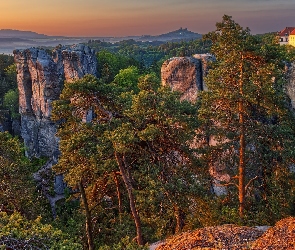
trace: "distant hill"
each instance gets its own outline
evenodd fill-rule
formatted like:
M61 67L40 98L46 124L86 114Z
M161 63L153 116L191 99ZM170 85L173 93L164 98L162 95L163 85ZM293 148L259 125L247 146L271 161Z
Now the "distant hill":
M198 33L193 33L195 32L190 31L186 28L180 28L180 29L163 34L156 36L145 35L140 37L139 40L146 41L174 41L189 40L198 39L202 38L202 35Z
M54 47L60 44L65 45L69 45L82 43L86 43L90 40L99 40L107 42L114 43L121 41L129 40L133 40L137 42L153 42L149 44L158 45L162 43L169 42L190 41L188 40L200 39L202 35L188 30L187 28L180 28L180 29L156 36L147 35L141 36L112 37L76 37L54 36L49 36L30 31L24 31L8 29L0 29L0 53L11 54L14 49L23 49L31 47Z
M49 36L43 34L39 34L35 32L29 31L24 31L8 29L1 29L0 32L0 38L14 38L31 39L36 39L49 38Z

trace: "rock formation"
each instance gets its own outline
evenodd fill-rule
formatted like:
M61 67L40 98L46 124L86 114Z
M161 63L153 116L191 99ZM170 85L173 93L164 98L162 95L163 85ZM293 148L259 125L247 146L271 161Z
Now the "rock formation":
M181 100L187 100L194 103L197 100L198 92L207 89L203 79L206 75L208 71L208 62L214 60L214 56L207 54L197 54L192 57L174 57L165 61L162 66L161 71L162 84L165 86L170 86L172 90L182 92Z
M209 62L216 60L213 56L209 54L197 54L192 57L176 57L166 60L163 64L161 70L162 85L166 86L170 86L173 91L178 91L182 93L181 100L186 100L194 103L197 99L199 92L207 89L204 79L208 72L209 68ZM220 185L220 182L227 182L230 180L230 176L225 172L225 167L218 164L215 164L210 167L209 171L211 176L213 177L212 182L212 188L213 192L217 195L223 195L227 193L227 187ZM196 148L200 146L198 141L191 142L191 147ZM209 143L213 145L215 142L214 138L210 138L210 142Z
M15 50L14 53L15 62L17 66L17 78L19 93L19 98L20 106L19 111L21 115L21 135L24 141L26 148L27 157L37 157L44 156L55 159L58 154L58 140L55 136L56 130L55 124L50 120L52 109L52 102L58 99L61 92L64 80L71 82L80 78L87 74L91 74L96 75L97 62L94 51L88 47L83 45L79 45L68 48L58 48L54 50L51 56L41 49L33 48L22 50Z
M292 108L295 109L295 63L290 63L292 64L286 65L287 76L287 80L286 91L290 99Z
M209 68L209 62L216 60L211 54L197 54L190 57L175 57L167 60L162 64L161 72L162 84L165 86L169 86L174 91L178 91L182 93L181 100L186 100L194 103L197 99L199 92L207 89L204 79L208 72ZM210 174L213 178L212 185L213 192L218 195L223 195L227 193L227 188L219 183L224 182L230 182L230 176L225 171L225 167L217 163L211 166L209 170ZM286 80L287 78L286 92L290 99L291 106L295 111L295 62L286 65ZM209 144L212 145L216 144L215 138L209 138ZM191 147L198 147L198 142L193 142ZM289 169L294 172L294 167L292 164Z
M201 74L202 90L205 90L206 92L207 88L206 83L205 84L204 78L208 73L208 69L209 71L210 67L209 63L215 61L215 57L213 55L209 54L196 54L192 57L199 60L201 64Z
M54 50L51 56L42 49L32 48L24 50L14 50L14 57L17 68L17 78L19 93L19 110L21 117L21 133L26 149L26 153L28 157L39 157L44 156L49 158L48 162L37 172L34 174L34 178L49 201L52 209L53 216L56 216L55 205L56 201L64 198L64 184L62 175L55 176L55 180L51 181L52 171L52 166L57 163L57 159L59 154L59 140L55 135L57 131L56 124L51 121L52 106L52 102L58 99L62 90L64 80L71 82L80 78L87 74L91 74L96 75L97 63L95 52L84 45L80 45L67 48L58 48ZM54 195L50 191L52 185L54 188Z

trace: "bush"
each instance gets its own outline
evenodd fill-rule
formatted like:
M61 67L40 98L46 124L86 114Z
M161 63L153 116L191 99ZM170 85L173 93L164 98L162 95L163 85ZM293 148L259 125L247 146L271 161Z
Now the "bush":
M61 249L68 250L77 249L82 249L82 245L76 242L67 235L61 231L54 228L50 225L41 223L41 217L39 217L35 220L28 220L23 217L18 213L16 212L10 215L4 212L0 212L0 246L5 246L7 250L8 248L17 249L48 249L57 250Z

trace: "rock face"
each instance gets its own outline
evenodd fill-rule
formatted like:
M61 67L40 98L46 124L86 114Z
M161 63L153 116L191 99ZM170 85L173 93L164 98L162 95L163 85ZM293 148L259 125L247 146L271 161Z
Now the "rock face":
M216 60L214 56L210 54L196 54L192 57L200 61L201 65L201 74L202 90L208 90L206 84L204 80L204 77L206 77L208 73L209 68L210 70L210 66L209 64L210 62L214 62Z
M290 99L292 108L295 109L295 62L292 63L286 66L287 74L287 80L286 91Z
M163 64L161 70L161 78L163 86L169 86L172 90L182 92L181 100L187 100L194 103L197 100L198 92L207 89L203 79L206 75L208 71L208 62L214 60L214 57L208 54L197 54L192 57L176 57L166 60Z
M97 61L93 50L92 50L87 46L82 45L78 45L70 48L71 49L61 51L63 65L64 73L66 81L71 82L81 78L85 75L88 74L96 75L97 73ZM59 70L59 72L61 67L62 69L62 65L60 65Z
M239 226L230 224L226 224L220 226L200 228L190 232L185 232L167 239L157 247L154 249L159 250L180 250L209 249L213 250L228 249L235 250L246 249L250 249L250 245L264 233L264 231L254 227ZM292 248L262 248L265 249L294 249ZM261 248L252 248L255 249L263 249Z
M54 123L50 120L52 109L52 101L57 100L61 92L64 80L71 82L82 77L87 74L91 74L96 75L97 62L94 51L83 45L80 45L69 48L59 48L53 51L52 56L48 55L43 49L32 48L24 50L14 50L14 57L17 68L17 78L19 93L19 102L20 104L19 111L21 115L21 135L24 140L26 151L28 157L36 157L45 156L51 158L56 158L58 154L58 138L55 137L56 127Z
M14 50L14 57L17 68L17 78L19 93L19 111L21 115L21 133L26 149L26 155L31 158L44 156L49 158L48 162L39 171L34 174L34 179L40 186L44 195L46 196L50 203L54 218L56 214L55 207L56 201L64 198L64 191L65 185L62 174L55 176L55 180L51 184L52 166L57 163L59 152L58 144L59 140L55 135L57 131L55 123L51 121L52 106L52 102L58 99L62 90L64 80L72 82L88 74L96 75L97 63L95 52L88 47L80 45L69 48L58 48L54 50L51 56L42 49L32 48L24 50ZM54 188L54 195L50 191L52 185Z
M198 92L208 89L204 81L204 77L207 75L209 68L209 62L216 60L212 55L208 54L197 54L192 57L176 57L169 59L163 63L161 70L162 85L168 86L174 91L178 91L182 93L181 100L186 100L195 103L198 97ZM213 177L212 182L212 191L218 196L227 194L227 187L220 185L220 182L227 182L230 180L230 176L224 171L224 167L217 164L210 166L209 173ZM199 142L195 141L191 143L191 148L196 148L200 146ZM214 141L213 138L211 138L209 143L213 145Z

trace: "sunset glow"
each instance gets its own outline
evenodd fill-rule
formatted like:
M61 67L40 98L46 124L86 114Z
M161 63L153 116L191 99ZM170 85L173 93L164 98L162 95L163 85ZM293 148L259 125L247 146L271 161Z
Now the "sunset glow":
M78 36L117 36L140 35L149 34L154 35L159 34L182 27L186 27L190 30L200 33L206 33L214 29L216 22L221 20L223 14L231 15L234 19L243 26L248 26L253 33L262 33L281 30L284 26L295 26L294 14L295 10L295 5L293 0L283 0L279 1L267 0L235 0L151 0L147 1L129 0L124 1L120 0L87 0L83 1L79 0L44 0L40 1L34 0L5 0L0 3L1 14L0 17L0 29L8 29L29 30L49 35Z

